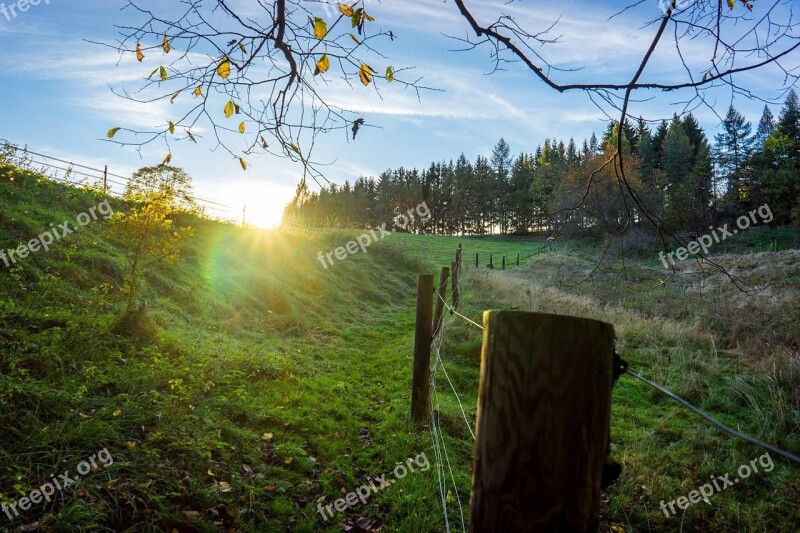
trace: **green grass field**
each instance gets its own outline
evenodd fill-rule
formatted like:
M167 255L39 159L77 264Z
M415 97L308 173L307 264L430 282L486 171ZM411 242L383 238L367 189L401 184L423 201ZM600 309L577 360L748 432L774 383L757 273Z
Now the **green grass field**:
M459 531L468 512L473 443L468 426L474 425L482 331L458 317L447 316L433 407L439 411L447 460L438 460L430 429L414 427L409 418L416 276L448 265L457 244L463 244L464 256L523 252L536 244L511 239L426 237L397 234L324 270L315 257L347 242L342 233L314 239L195 220L197 231L176 267L160 265L146 276L146 311L136 322L119 322L122 304L118 288L125 268L121 252L99 221L8 270L0 263L0 502L9 506L64 470L74 473L81 462L105 448L114 464L96 465L75 485L9 519L0 513L0 529L53 531L315 531L368 530L423 532L445 531L444 499L450 529ZM532 257L529 264L504 272L482 268L464 273L461 313L475 321L489 308L533 310L594 317L614 324L619 348L634 369L668 387L737 428L797 453L800 448L800 366L797 361L800 260L796 251L722 258L747 281L772 284L768 291L744 296L718 275L699 282L688 273L662 288L657 281L664 274L645 262L594 269L594 248L573 245ZM623 376L613 390L612 453L624 466L622 478L603 496L602 531L795 531L799 522L800 470L776 458L771 472L761 472L675 517L666 518L658 506L763 455L760 449L733 439L639 382ZM69 188L6 171L0 174L0 248L9 249L99 203L94 191ZM350 509L325 521L317 510L422 453L431 467L408 475ZM444 477L445 493L440 495L439 473Z

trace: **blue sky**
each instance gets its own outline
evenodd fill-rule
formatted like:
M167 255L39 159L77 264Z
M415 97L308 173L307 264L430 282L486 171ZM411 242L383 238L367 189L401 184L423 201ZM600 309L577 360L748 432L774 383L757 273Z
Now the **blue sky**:
M338 132L318 139L315 158L330 162L325 175L335 184L398 167L427 167L431 161L456 159L463 151L469 158L488 153L500 137L506 138L515 153L534 150L547 137L582 139L605 128L604 115L583 92L561 94L549 89L520 64L506 65L506 71L493 73L488 49L453 53L460 45L444 35L466 36L468 28L450 0L371 0L366 5L376 24L398 35L384 50L394 67L413 66L425 84L442 90L422 93L422 99L396 84L383 88L381 101L373 91L333 84L322 91L331 101L346 104L377 128L363 129L354 143ZM170 120L168 105L134 106L111 93L110 87L135 89L157 64L143 64L86 41L113 41L118 32L113 25L131 22L121 0L43 0L9 20L0 13L0 108L3 114L0 138L76 162L98 167L108 164L111 171L126 176L139 167L160 163L166 152L163 143L145 147L141 153L105 142L105 132L114 126L153 127ZM608 20L621 6L620 2L567 0L562 2L525 0L509 3L489 0L473 0L476 16L487 22L491 13L500 10L515 15L524 27L539 31L560 19L552 35L562 35L561 42L540 49L553 65L582 71L553 73L558 81L600 80L624 83L633 75L655 29L635 30L661 14L658 0L648 0L621 16ZM231 157L202 142L195 147L184 143L172 145L173 164L184 168L194 179L198 196L234 206L230 216L238 218L246 203L250 221L262 226L277 222L282 205L290 199L302 171L296 164L266 155L248 159L251 168L245 173ZM650 119L669 118L691 94L651 92L641 95L649 100L634 104L630 112ZM776 69L770 69L741 77L740 81L762 98L777 98L785 80ZM643 80L674 81L682 72L671 46L658 50ZM702 42L686 42L686 61L700 71L709 52ZM754 124L759 119L764 103L740 98L733 102ZM710 109L701 106L694 114L712 136L720 121ZM731 93L721 90L708 96L723 116L731 100ZM312 4L309 9L326 18L325 6ZM165 0L149 0L142 5L163 5ZM19 2L0 0L8 6ZM776 116L780 106L771 106Z

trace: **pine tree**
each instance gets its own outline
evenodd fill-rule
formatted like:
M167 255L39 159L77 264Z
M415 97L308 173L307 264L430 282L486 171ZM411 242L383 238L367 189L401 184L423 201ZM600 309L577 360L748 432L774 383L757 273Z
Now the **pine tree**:
M777 129L787 137L791 143L789 154L790 158L797 159L800 154L800 101L796 92L793 88L788 95L783 108L778 122Z
M760 121L752 142L753 146L756 151L763 151L764 145L766 141L777 127L774 116L768 106L765 105Z
M743 205L747 204L752 192L747 186L747 182L751 181L748 175L748 162L752 153L751 135L752 125L731 105L723 122L723 131L715 136L714 161L719 172L721 178L727 185L726 195L731 208L735 211L741 211Z

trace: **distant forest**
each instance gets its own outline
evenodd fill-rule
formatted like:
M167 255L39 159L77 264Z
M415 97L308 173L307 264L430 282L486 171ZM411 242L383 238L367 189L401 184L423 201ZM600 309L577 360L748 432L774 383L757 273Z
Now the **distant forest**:
M614 163L597 172L614 153L618 123L611 123L600 140L595 134L579 146L575 141L548 139L532 153L523 152L513 158L510 146L501 138L488 158L479 155L473 163L463 154L454 162L434 162L425 170L401 168L384 172L376 178L363 177L341 186L332 185L316 193L301 184L293 204L286 208L285 220L311 226L373 226L391 222L396 215L425 202L433 215L428 221L417 221L406 229L418 233L451 235L520 234L558 230L586 236L600 236L622 230L630 219L638 226L644 219L617 177ZM728 221L766 203L774 215L772 226L800 222L800 102L795 90L788 94L777 121L767 105L755 128L732 105L712 143L692 114L663 121L653 131L644 120L624 123L624 152L627 181L668 231L703 231L719 221ZM589 177L596 171L588 189Z

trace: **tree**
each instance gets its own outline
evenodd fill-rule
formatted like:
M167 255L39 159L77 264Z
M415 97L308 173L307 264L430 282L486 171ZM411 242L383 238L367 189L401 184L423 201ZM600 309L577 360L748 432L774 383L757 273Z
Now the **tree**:
M126 299L126 314L131 314L136 310L142 277L155 263L164 262L175 265L181 258L181 243L195 233L191 226L177 227L171 217L185 210L194 211L194 200L191 194L191 179L182 169L170 167L146 167L134 173L128 183L122 197L131 206L128 213L117 211L108 222L112 238L118 241L124 249L129 268L122 288Z
M753 126L731 105L723 122L723 131L715 136L714 159L719 173L722 179L726 184L726 195L733 209L739 211L743 205L747 205L749 199L752 195L748 178L748 162L752 153L751 134Z
M766 141L777 127L773 114L767 105L765 106L755 134L754 135L752 142L754 149L758 151L763 151L764 145Z

